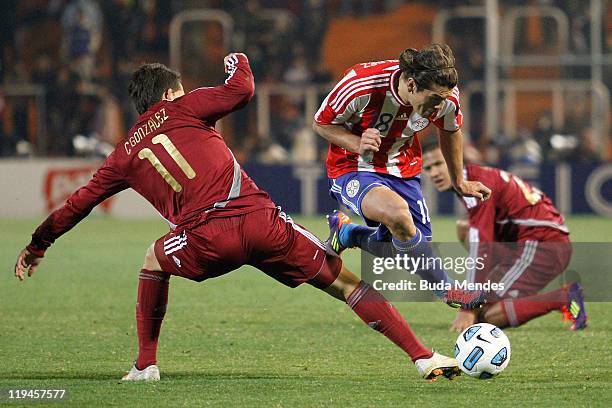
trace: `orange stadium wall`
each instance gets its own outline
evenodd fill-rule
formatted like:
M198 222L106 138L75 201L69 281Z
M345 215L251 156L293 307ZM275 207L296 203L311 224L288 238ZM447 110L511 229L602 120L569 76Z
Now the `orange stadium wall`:
M347 17L332 20L324 40L322 55L324 65L336 79L340 77L346 68L360 62L391 59L397 59L402 51L408 47L420 48L432 42L432 23L436 12L435 8L420 4L406 4L391 12L363 18Z

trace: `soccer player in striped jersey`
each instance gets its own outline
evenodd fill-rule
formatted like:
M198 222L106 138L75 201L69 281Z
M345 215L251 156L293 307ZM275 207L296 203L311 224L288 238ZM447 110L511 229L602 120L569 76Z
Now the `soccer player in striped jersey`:
M158 339L167 304L170 276L175 275L199 282L228 273L246 264L254 266L289 287L307 283L346 303L371 328L378 331L407 353L423 377L432 381L438 376L453 377L460 372L456 360L433 352L422 344L396 309L377 291L350 272L335 253L328 252L322 242L280 210L243 170L215 128L216 121L247 104L254 94L254 80L246 55L233 52L224 59L228 77L223 85L184 92L179 74L160 64L145 64L135 71L129 86L129 93L140 116L136 123L86 185L73 193L62 207L52 213L36 230L29 245L19 255L13 272L21 280L35 272L49 246L89 214L96 205L120 191L131 187L147 200L170 224L171 230L152 244L146 253L139 277L136 312L138 343L138 356L134 365L122 379L132 381L160 379L156 358Z
M432 123L437 127L444 156L448 162L453 187L460 195L485 200L490 196L490 190L480 182L464 180L462 170L462 115L459 102L458 76L452 51L447 45L434 44L420 50L408 48L400 55L399 59L358 64L348 69L342 78L324 100L314 119L313 129L330 143L326 165L331 195L340 203L362 217L368 226L353 225L346 215L336 211L328 216L330 231L329 246L338 253L348 247L359 247L377 255L382 242L391 242L395 251L400 254L433 256L429 243L432 238L429 213L420 186L421 152L418 134ZM452 290L437 292L448 304L470 308L479 305L483 293ZM433 264L418 272L421 277L435 284L451 281L446 272Z
M460 197L468 212L468 221L458 221L458 237L470 251L472 257L478 257L483 260L483 267L468 274L467 280L471 282L484 282L488 280L504 285L497 290L489 293L487 304L479 310L460 310L450 330L461 331L478 321L490 323L500 327L517 326L555 310L564 311L572 322L572 331L586 328L587 318L581 286L577 282L551 292L539 293L544 287L565 270L571 258L572 248L564 218L546 195L517 176L500 169L468 163L464 169L465 178L480 180L492 188L494 192L490 200L483 202L470 197ZM437 143L426 143L423 148L423 170L432 180L439 191L449 190L451 186L449 171ZM512 244L493 244L503 242Z

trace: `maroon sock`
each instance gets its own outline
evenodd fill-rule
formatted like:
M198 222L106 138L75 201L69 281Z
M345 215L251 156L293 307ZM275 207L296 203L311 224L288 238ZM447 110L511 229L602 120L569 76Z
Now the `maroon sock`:
M393 305L386 300L382 295L368 284L362 281L359 285L348 297L346 301L349 306L368 326L380 332L408 354L411 358L413 362L422 358L429 358L434 354L423 345L415 335L408 324L402 317Z
M535 318L546 314L555 310L561 310L563 306L567 304L567 292L563 289L559 289L554 291L527 297L515 299L510 299L502 301L502 307L507 320L510 326L515 327L519 326Z
M136 308L137 330L138 336L139 350L136 365L137 369L143 369L152 364L156 364L156 356L159 333L166 309L168 295L169 279L170 275L162 272L156 272L142 269L139 276L138 297Z

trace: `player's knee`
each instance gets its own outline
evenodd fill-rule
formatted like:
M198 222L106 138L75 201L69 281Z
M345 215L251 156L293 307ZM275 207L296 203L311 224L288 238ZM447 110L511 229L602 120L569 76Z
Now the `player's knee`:
M355 275L343 266L340 273L334 282L327 288L324 290L338 299L346 301L350 295L358 287L360 283L360 279Z
M154 249L154 244L151 244L146 251L143 263L143 267L141 268L153 271L157 271L161 269L157 260Z
M400 240L408 240L416 235L416 226L415 226L409 211L407 208L405 208L398 211L394 211L388 214L387 218L387 222L385 224L396 238Z
M504 312L503 312L500 301L495 303L484 305L480 310L478 316L478 321L483 323L487 323L495 325L501 328L504 328L508 326L508 322Z

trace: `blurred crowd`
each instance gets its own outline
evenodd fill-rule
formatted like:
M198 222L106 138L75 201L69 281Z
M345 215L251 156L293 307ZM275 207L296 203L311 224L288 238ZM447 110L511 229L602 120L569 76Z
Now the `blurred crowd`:
M248 54L258 84L285 84L296 88L307 85L318 85L324 90L335 80L326 69L320 53L327 29L333 19L347 17L359 18L392 11L403 4L404 0L169 0L3 0L0 4L0 14L7 17L0 22L1 50L0 74L3 80L0 90L0 156L27 156L40 154L41 136L46 140L45 154L52 156L105 155L135 120L136 113L130 103L126 90L132 70L145 61L169 62L169 22L180 11L196 8L222 9L234 19L230 49L244 50ZM532 127L519 127L513 138L503 134L485 137L483 117L484 106L482 94L474 93L469 102L472 113L467 131L476 147L492 162L505 159L534 163L546 160L595 160L606 159L590 124L590 98L588 93L567 94L568 105L563 126L556 126L551 112L543 112ZM310 134L303 98L280 96L270 99L271 125L268 134L258 134L254 103L223 125L228 141L240 160L287 161L296 155L317 160L325 155L325 142ZM200 24L190 23L185 25L181 49L181 68L186 88L219 83L224 79L219 64L226 52L222 27L214 23ZM474 24L452 24L447 28L454 34L448 40L455 51L462 84L484 79L484 46L464 46L482 43L484 26L481 20L474 20ZM553 5L562 9L570 18L570 52L584 54L590 51L590 21L588 1L562 0L505 0L504 5ZM547 54L556 34L554 25L542 19L534 22L526 20L520 28L514 45L516 49ZM559 73L559 77L588 78L589 70L572 68ZM603 39L608 53L612 47L610 34ZM483 0L461 2L480 6ZM452 8L458 2L438 1ZM609 69L605 78L610 89ZM41 99L46 108L41 110Z

